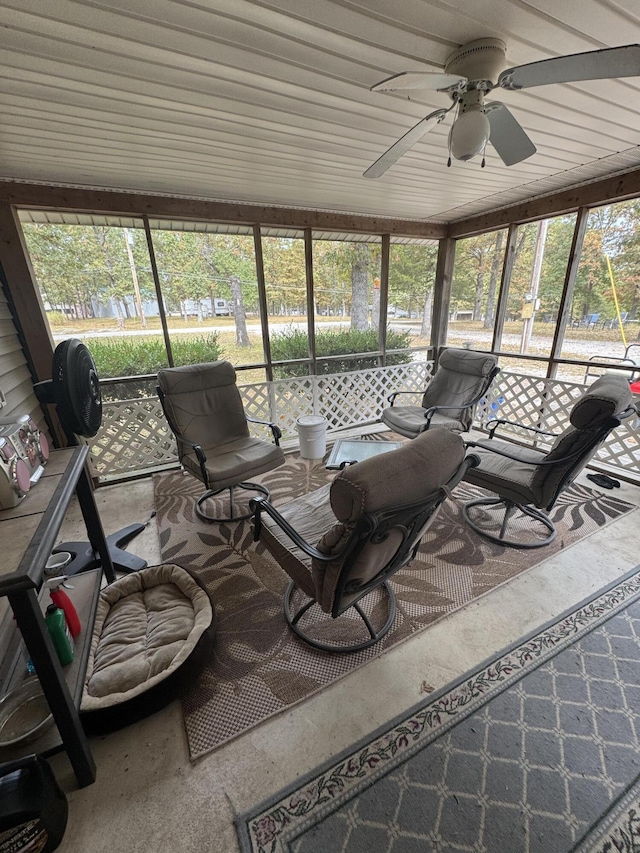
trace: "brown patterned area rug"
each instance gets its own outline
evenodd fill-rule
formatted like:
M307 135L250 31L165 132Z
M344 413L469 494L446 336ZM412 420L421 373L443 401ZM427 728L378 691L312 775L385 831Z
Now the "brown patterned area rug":
M330 654L307 647L288 628L284 620L282 597L289 578L260 543L253 542L250 522L209 524L196 517L193 505L202 492L202 485L188 474L178 471L154 476L155 500L163 560L175 562L195 572L205 583L215 603L219 621L214 657L182 701L191 759L196 760L259 723L306 698L434 622L633 509L631 504L576 484L566 491L551 514L559 532L554 543L537 551L522 551L498 546L476 535L461 519L461 504L483 492L463 482L446 502L422 543L416 559L392 578L399 607L394 628L378 645L352 654ZM332 480L336 471L327 471L322 462L311 462L291 453L283 466L256 479L269 486L272 501L279 506Z

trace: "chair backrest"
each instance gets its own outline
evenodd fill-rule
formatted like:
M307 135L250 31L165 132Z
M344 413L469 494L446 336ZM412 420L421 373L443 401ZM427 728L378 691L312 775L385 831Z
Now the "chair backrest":
M180 441L181 436L201 445L204 450L247 436L249 432L240 395L236 385L236 374L232 365L224 360L208 363L163 369L158 372L158 380L163 407L171 428L176 436L180 456L189 451Z
M536 468L531 483L531 488L536 498L536 505L550 509L563 488L570 484L587 463L597 448L611 431L620 424L622 416L627 414L632 403L632 397L628 381L625 377L606 373L596 380L574 406L570 415L570 426L555 441L545 459L545 464ZM547 464L557 460L558 464Z
M311 566L316 598L323 610L336 616L412 559L424 534L434 518L449 489L457 484L472 461L464 460L464 444L459 435L441 427L421 434L401 448L363 461L348 467L334 479L330 492L330 504L337 521L318 543L317 549L328 555L336 554L336 559L328 562L313 559Z
M497 356L463 349L449 348L440 356L436 373L426 389L421 405L426 409L436 405L444 406L467 405L487 390L497 370ZM461 421L466 429L470 428L473 416L472 408L447 410L443 414L447 417Z

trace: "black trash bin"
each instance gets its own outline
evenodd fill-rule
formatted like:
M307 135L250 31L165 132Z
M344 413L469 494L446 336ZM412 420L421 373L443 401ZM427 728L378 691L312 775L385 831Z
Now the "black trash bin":
M60 788L47 761L35 754L12 762L0 764L0 853L19 853L23 851L47 853L56 849L62 840L67 825L68 807L66 796Z

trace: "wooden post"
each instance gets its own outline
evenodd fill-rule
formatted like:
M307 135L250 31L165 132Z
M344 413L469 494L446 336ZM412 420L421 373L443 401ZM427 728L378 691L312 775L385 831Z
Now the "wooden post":
M390 255L390 235L386 234L382 236L381 259L380 293L379 298L379 346L382 351L382 366L386 366L387 330L388 289L389 281Z
M310 364L310 371L311 375L317 374L317 359L315 337L315 315L313 261L313 252L312 229L306 227L304 234L305 269L306 283L307 315L308 336L309 354L311 359Z

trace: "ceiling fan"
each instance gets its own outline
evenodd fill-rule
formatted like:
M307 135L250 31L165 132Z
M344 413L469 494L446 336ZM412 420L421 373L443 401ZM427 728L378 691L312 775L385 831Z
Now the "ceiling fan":
M423 89L445 92L452 98L452 106L432 112L414 126L364 172L364 177L379 178L420 139L437 125L454 109L458 111L449 133L449 166L452 158L466 161L484 152L487 142L491 143L505 164L511 166L524 160L536 153L536 148L519 123L505 105L497 101L485 101L486 94L498 87L508 90L517 90L554 83L567 83L609 78L640 76L640 45L635 44L552 58L510 68L504 70L506 46L500 39L484 38L465 44L450 55L445 64L443 73L427 72L405 72L394 75L370 87L372 91L409 91Z

